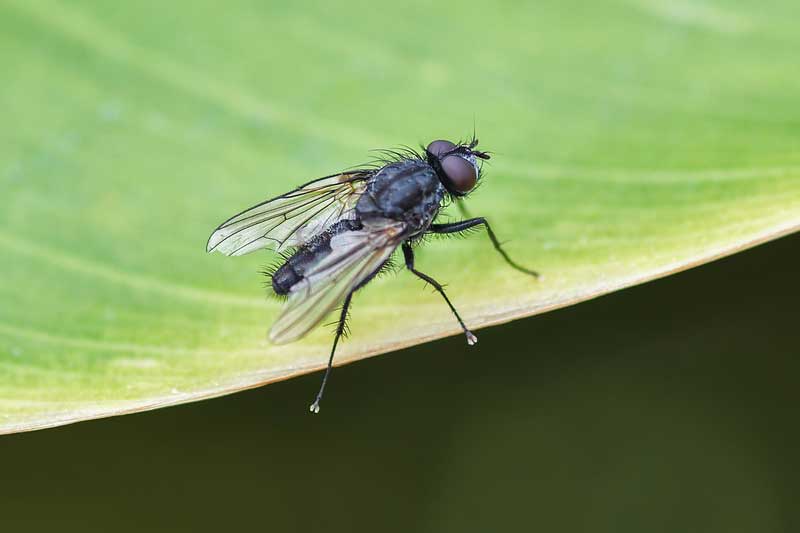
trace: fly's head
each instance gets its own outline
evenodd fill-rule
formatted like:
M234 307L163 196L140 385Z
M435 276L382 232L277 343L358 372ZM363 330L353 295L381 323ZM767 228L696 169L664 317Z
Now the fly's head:
M479 180L481 171L478 160L487 160L491 157L488 153L476 150L479 141L473 138L470 142L457 144L447 140L436 140L428 144L426 148L426 157L429 164L434 168L440 181L447 191L454 196L459 197L465 196L475 188Z

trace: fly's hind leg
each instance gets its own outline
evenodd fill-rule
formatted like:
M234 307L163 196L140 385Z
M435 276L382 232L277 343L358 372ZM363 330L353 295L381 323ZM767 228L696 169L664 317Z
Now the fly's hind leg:
M313 413L319 413L321 400L332 369L332 364L338 342L342 336L346 336L348 314L353 294L358 290L362 288L381 272L388 262L386 262L364 279L348 293L343 303L338 321L334 339L326 370L319 390L314 401L308 409Z
M447 234L463 232L480 225L485 226L488 235L495 249L511 267L519 271L538 278L540 277L539 273L524 267L512 260L505 251L490 226L487 220L483 217L477 217L458 222L439 224L431 224L428 230L429 233L440 234Z
M314 401L308 409L313 413L318 413L320 409L320 404L328 378L332 369L332 363L337 345L340 339L346 330L346 323L352 296L354 291L351 291L347 296L344 301L335 334L334 340L325 373L319 390Z
M406 266L412 273L432 286L440 293L449 307L466 335L467 341L469 345L473 345L477 343L477 338L466 326L462 319L444 291L444 287L434 279L427 275L415 269L414 262L414 255L413 250L407 242L402 245L402 248Z

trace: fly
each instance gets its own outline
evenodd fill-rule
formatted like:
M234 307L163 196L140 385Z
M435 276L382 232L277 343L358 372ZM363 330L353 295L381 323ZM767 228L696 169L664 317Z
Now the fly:
M238 256L267 248L283 254L284 262L270 273L271 287L275 294L286 298L286 304L270 331L270 340L278 345L300 339L337 307L341 307L326 371L310 411L317 413L331 369L336 347L346 330L346 323L353 294L372 280L388 262L397 248L401 248L406 268L438 291L459 323L470 346L478 341L464 322L438 281L415 268L414 247L427 234L458 234L483 225L496 250L511 267L536 278L538 274L517 264L506 253L485 218L478 217L447 223L435 222L441 209L452 201L459 201L475 189L481 178L482 162L490 158L489 153L477 150L478 140L474 138L468 142L432 141L421 154L411 149L382 151L386 157L380 164L348 171L317 179L275 198L265 201L234 216L220 225L208 239L207 252L217 251L229 256Z

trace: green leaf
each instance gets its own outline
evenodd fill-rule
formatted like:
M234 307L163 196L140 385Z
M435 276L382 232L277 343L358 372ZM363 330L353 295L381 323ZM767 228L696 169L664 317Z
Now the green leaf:
M550 310L690 267L796 230L800 224L800 87L795 2L658 2L653 0L469 4L463 2L403 3L368 10L356 2L278 5L255 2L82 2L7 0L0 5L0 102L3 124L0 137L0 432L22 431L212 397L322 368L331 342L330 328L320 328L299 343L271 346L265 335L281 304L266 297L258 270L274 259L267 253L233 259L204 253L205 238L218 223L239 210L310 179L368 160L368 149L469 135L475 122L482 148L495 152L482 187L468 201L471 212L489 217L513 258L545 274L539 283L506 267L482 233L467 239L431 242L418 253L418 268L448 284L449 295L474 329ZM342 363L459 332L445 304L406 272L377 280L354 298L351 339L342 345L336 361ZM503 357L478 343L488 359Z

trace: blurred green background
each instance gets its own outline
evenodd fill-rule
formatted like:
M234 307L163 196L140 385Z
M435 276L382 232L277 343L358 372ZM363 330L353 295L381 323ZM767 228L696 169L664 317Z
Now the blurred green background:
M304 410L320 376L315 374L220 399L152 412L0 438L0 520L4 531L473 531L773 533L797 531L800 524L797 502L800 450L797 326L799 236L793 236L700 268L560 311L485 330L476 349L466 349L461 338L451 338L336 369L323 414L313 417Z
M625 0L415 4L215 2L0 0L0 64L7 77L0 90L0 374L0 422L11 428L66 420L72 412L99 414L213 393L321 364L331 338L326 329L286 348L265 345L264 333L279 304L264 302L255 273L268 260L265 254L234 260L204 254L203 245L210 228L234 211L305 180L365 159L368 148L468 133L472 125L497 156L470 209L492 217L517 258L546 272L547 283L523 286L479 238L436 244L422 250L420 263L444 280L470 323L487 323L633 282L796 226L800 213L800 88L796 0L770 2ZM208 402L26 434L0 436L0 530L5 531L343 531L788 532L800 530L798 514L797 343L798 235L689 272L546 315L480 331L480 345L470 350L458 336L336 369L321 417L305 411L321 377L315 374ZM444 305L404 274L378 282L355 301L352 340L343 346L342 358L454 330Z
M281 305L264 297L258 271L275 258L263 252L232 260L204 250L211 229L231 214L311 179L369 159L369 149L470 134L474 119L482 147L495 152L482 187L468 199L471 212L488 217L513 258L546 274L539 284L508 269L481 235L420 247L418 266L444 283L469 327L497 323L577 301L672 272L800 228L800 86L796 0L759 3L722 0L706 3L644 0L412 3L228 1L140 2L0 0L0 64L7 77L0 86L0 255L0 395L0 434L207 397L321 367L327 360L331 331L319 327L301 341L278 347L265 342L265 333ZM460 332L438 297L423 292L420 281L407 274L379 279L357 295L352 337L337 353L340 362Z

